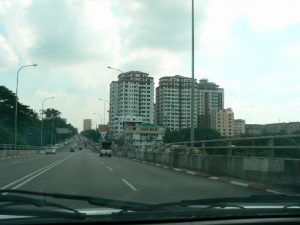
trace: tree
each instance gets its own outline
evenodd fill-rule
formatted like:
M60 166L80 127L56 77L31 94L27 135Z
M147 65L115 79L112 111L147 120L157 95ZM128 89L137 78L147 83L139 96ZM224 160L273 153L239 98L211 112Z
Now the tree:
M17 144L36 145L40 145L41 125L41 121L37 113L28 106L21 104L23 103L18 102L18 137ZM0 143L7 144L14 144L15 106L15 94L4 86L0 86ZM75 128L70 124L66 124L66 121L60 117L62 113L55 109L48 109L43 112L45 112L44 129L45 133L44 137L45 139L44 144L51 144L51 137L56 134L55 129L57 127L64 128L68 128L70 132L69 134L65 135L61 138L61 142L65 139L78 133L76 128Z
M164 139L165 143L180 142L186 142L190 141L190 134L191 130L190 128L186 128L179 131L170 131L169 128L166 132ZM195 141L208 140L218 139L222 137L221 136L219 132L213 129L208 128L204 127L197 127L199 128L195 128Z
M47 109L43 111L44 116L44 120L45 119L57 118L61 116L61 112L55 109Z
M96 130L85 130L81 132L80 133L80 134L91 140L93 140L95 142L99 142L100 137L101 139L100 133Z

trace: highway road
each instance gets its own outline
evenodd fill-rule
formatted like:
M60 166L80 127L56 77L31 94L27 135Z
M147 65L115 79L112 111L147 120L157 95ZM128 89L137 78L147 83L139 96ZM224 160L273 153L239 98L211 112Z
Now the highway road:
M239 197L265 193L230 184L212 180L159 167L123 158L115 157L110 158L106 157L102 157L86 148L81 151L70 152L66 150L53 155L37 155L28 157L20 158L0 159L0 189L7 189L28 190L32 191L81 195L151 203L171 202L186 199L196 199L226 197Z

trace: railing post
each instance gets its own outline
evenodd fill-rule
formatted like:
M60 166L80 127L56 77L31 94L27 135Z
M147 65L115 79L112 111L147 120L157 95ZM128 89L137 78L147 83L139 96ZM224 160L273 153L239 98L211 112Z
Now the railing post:
M268 153L269 158L273 158L274 156L274 149L273 148L274 144L274 140L275 139L271 138L268 140L268 144L269 154Z
M228 155L231 156L232 156L232 142L230 139L228 142Z
M253 139L252 142L251 157L254 157L255 145L255 139Z
M206 155L206 150L205 146L206 148L206 143L204 142L201 143L203 153L201 154Z

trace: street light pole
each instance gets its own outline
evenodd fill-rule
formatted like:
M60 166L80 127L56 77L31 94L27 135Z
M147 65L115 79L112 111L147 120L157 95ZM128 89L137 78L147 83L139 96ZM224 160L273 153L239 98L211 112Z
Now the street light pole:
M124 73L124 72L118 69L108 66L107 68L110 69L118 71L122 73Z
M35 66L37 66L37 64L30 64L32 65L27 65L21 66L17 72L16 88L16 92L15 105L15 141L14 145L15 143L15 147L16 149L17 141L17 111L18 95L18 86L19 74L22 69L26 67Z
M102 115L99 113L92 113L95 115L99 115L100 119L99 123L100 122L101 125L102 123Z
M41 148L43 145L43 118L44 104L47 100L53 99L56 97L48 97L50 98L45 98L42 103L42 110L41 114L42 112L41 125L41 139L40 137L41 141Z
M194 73L194 0L192 0L192 47L191 45L192 49L192 91L191 102L192 100L191 107L191 130L190 145L192 149L194 146L194 94L195 90Z
M109 105L109 101L105 100L107 99L99 98L99 100L104 102L104 106L103 115L103 124L105 124L105 110L106 106L105 103L106 101Z
M92 123L95 123L96 126L96 130L98 130L98 126L96 122L92 120Z

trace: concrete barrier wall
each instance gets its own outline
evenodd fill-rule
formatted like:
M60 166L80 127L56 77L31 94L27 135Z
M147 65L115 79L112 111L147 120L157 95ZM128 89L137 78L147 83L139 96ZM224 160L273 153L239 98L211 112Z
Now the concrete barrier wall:
M183 168L200 171L217 176L224 176L242 179L269 184L274 184L285 185L287 184L300 185L300 160L294 159L261 158L253 157L229 156L207 155L178 154L166 153L136 152L128 151L129 152L118 153L119 156L137 159L166 165L174 167Z
M0 159L3 158L8 158L22 156L26 156L38 154L45 154L45 150L1 150L0 153Z

